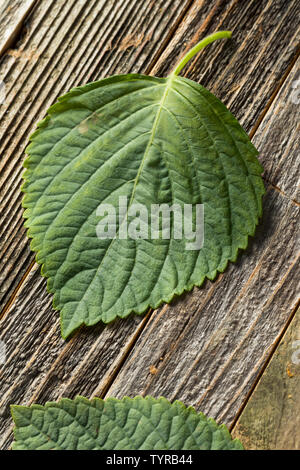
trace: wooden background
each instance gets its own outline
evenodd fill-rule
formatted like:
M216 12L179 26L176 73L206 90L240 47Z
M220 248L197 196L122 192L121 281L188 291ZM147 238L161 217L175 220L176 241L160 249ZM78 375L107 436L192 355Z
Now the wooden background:
M298 241L299 237L299 194L297 187L299 164L299 119L300 87L299 54L299 0L25 0L3 0L0 9L0 78L5 84L6 98L0 108L0 205L1 209L0 338L6 345L6 360L0 367L0 449L11 448L12 424L8 405L39 403L79 394L90 397L150 395L178 399L228 425L243 441L247 448L300 448L299 399L288 399L283 392L274 398L274 388L283 390L289 378L292 398L300 385L299 367L291 362L292 348L300 338L299 323L296 317L299 287ZM210 45L194 58L183 71L184 75L204 85L224 102L240 121L259 150L266 188L263 218L247 250L217 279L142 317L133 316L106 326L100 324L93 328L83 328L67 342L60 337L59 314L50 307L52 301L29 246L23 224L20 187L24 152L29 136L55 99L72 87L116 73L138 72L165 77L182 55L205 35L221 29L232 29L233 38Z

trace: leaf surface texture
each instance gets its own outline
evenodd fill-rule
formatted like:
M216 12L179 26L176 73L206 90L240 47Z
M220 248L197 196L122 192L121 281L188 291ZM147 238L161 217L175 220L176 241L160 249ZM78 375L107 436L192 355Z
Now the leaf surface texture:
M134 312L141 315L149 307L157 308L162 302L170 302L174 295L201 285L205 278L213 280L219 272L223 272L228 262L236 260L239 248L246 249L249 235L253 235L262 211L261 201L264 190L261 176L262 168L257 159L257 152L239 123L222 103L201 85L182 77L159 78L134 74L110 77L72 90L49 109L47 117L40 123L28 146L23 185L25 214L32 249L37 252L37 261L43 265L42 272L48 279L48 290L54 294L54 307L61 311L62 335L66 337L82 324L93 325L101 320L106 323ZM124 223L117 211L115 239L99 239L96 234L100 218L96 211L100 204L111 204L118 209L120 197L127 198L128 211L133 204L143 204L151 214L151 204L166 204L170 207L174 204L204 204L204 246L199 250L186 250L186 238L177 239L171 226L171 239L152 239L150 233L148 239L120 238Z
M48 401L45 406L33 405L29 407L19 406L12 406L12 413L16 426L14 430L15 440L12 446L13 450L124 450L157 450L161 449L178 450L239 450L244 449L238 440L232 440L229 432L224 425L218 426L213 419L208 419L201 413L197 413L193 407L186 408L181 402L177 401L172 404L164 398L155 399L151 397L137 397L133 399L126 397L121 400L110 398L103 400L97 398L90 400L78 396L74 401L69 399L63 399L57 403Z

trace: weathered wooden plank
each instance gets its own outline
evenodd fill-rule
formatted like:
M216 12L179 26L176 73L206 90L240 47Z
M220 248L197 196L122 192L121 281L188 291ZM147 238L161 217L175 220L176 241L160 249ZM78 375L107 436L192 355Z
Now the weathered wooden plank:
M298 310L269 365L264 373L233 431L234 437L239 437L248 449L257 450L300 450L300 396L299 392L300 386L300 310Z
M264 167L264 178L280 189L285 195L299 202L299 179L300 153L299 112L298 112L300 100L300 60L299 57L280 91L277 97L273 102L257 131L253 140L257 148L260 149L260 159Z
M146 1L132 0L112 2L108 0L74 0L67 2L56 2L52 0L47 0L38 4L27 25L27 33L18 44L18 49L10 50L2 59L0 66L0 79L6 83L6 101L0 108L0 198L1 218L0 237L1 243L0 306L1 310L22 278L34 256L30 251L22 221L21 195L20 191L23 154L29 136L35 127L37 121L41 120L47 108L55 101L58 96L72 87L106 75L126 71L146 71L148 65L168 42L169 38L191 3L191 0Z
M6 0L0 7L0 56L15 42L23 26L25 20L28 16L37 2L37 0Z
M45 283L37 273L27 280L3 319L1 338L10 339L8 360L2 370L1 380L4 384L0 408L2 413L0 446L7 447L12 439L8 406L11 402L28 403L34 400L43 402L61 396L90 395L149 393L174 396L204 409L210 414L227 423L231 422L253 382L269 351L286 321L296 298L295 285L297 265L295 261L296 219L299 209L290 199L270 187L265 200L265 215L258 233L245 254L214 283L210 283L181 298L172 305L158 310L149 319L134 317L107 327L101 326L77 335L67 344L59 338L58 313L51 310L50 299L45 293ZM208 9L208 2L201 2L203 33L217 28L220 22L233 22L240 28L245 28L244 7L233 1L218 2ZM270 2L250 2L255 18L262 14L270 15ZM225 53L218 69L220 74L228 60L228 45L220 44L214 49L219 58ZM281 79L279 70L269 77L269 93L273 92ZM295 48L285 44L282 55L294 61ZM239 50L239 61L233 61L233 73L242 78L247 71L238 75L242 54ZM252 97L257 117L263 112L255 92ZM294 34L291 24L281 26L290 39ZM208 68L216 66L207 55L201 55ZM177 62L170 45L168 52L170 61ZM245 92L252 93L251 88L242 90L244 85L239 90L241 101ZM283 61L281 72L291 65L289 61ZM178 32L177 40L182 41L183 29ZM256 75L265 73L262 63ZM243 103L239 112L246 112L247 106ZM16 338L20 338L19 350L15 348ZM259 49L262 60L267 49ZM244 125L250 131L251 126L245 118ZM164 57L157 67L165 67ZM187 26L191 24L189 16L185 20ZM199 25L196 21L193 26L195 32ZM218 72L210 80L218 79ZM139 371L137 375L133 360ZM181 41L181 51L185 47ZM256 29L255 19L252 28Z

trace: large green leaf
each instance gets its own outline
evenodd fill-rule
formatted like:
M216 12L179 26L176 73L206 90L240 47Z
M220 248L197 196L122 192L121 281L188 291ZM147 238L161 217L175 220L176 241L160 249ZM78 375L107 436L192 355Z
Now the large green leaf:
M261 176L262 168L257 159L257 152L243 129L224 105L204 87L173 72L167 79L133 74L115 76L71 90L48 110L48 115L38 126L27 149L23 190L26 194L23 201L29 237L33 238L31 248L37 252L37 261L43 265L42 272L48 279L48 290L54 294L54 307L61 310L62 335L66 337L81 324L91 325L101 320L106 323L134 312L141 315L149 306L155 308L163 302L170 302L174 295L201 285L206 277L213 280L218 272L223 272L228 262L236 260L239 248L246 249L249 235L253 235L262 211L261 200L264 189ZM170 239L122 239L118 236L124 227L117 216L117 236L112 239L98 239L96 232L100 217L97 211L100 202L118 207L120 197L127 198L129 208L141 203L150 211L151 204L180 204L204 204L204 246L197 250L186 250L186 238L177 239L173 229Z
M104 449L157 450L162 449L177 450L181 449L188 450L198 449L203 450L239 450L243 448L240 442L232 439L228 430L224 425L218 426L213 419L208 419L201 413L196 413L195 409L191 407L186 408L181 402L177 401L172 404L164 398L155 399L151 397L137 397L133 399L126 397L121 400L110 398L103 400L96 398L90 401L82 397L78 397L74 400L64 399L57 403L51 401L44 406L34 405L28 407L12 405L12 415L16 425L14 430L15 440L12 449L17 450L100 450Z

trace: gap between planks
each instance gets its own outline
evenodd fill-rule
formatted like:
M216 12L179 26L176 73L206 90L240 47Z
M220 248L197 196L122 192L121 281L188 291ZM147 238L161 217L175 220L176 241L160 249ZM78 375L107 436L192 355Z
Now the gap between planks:
M2 30L3 26L5 29L6 23L0 27L0 34L2 31L3 35L0 44L0 58L4 55L6 51L17 43L24 27L24 24L37 5L40 0L28 0L23 3L22 7L18 7L20 2L12 1L8 7L8 4L4 6L5 9L0 12L4 15L5 12L10 11L15 8L15 9L19 8L17 18L15 23L8 27L8 32ZM6 36L7 32L9 34Z
M247 395L242 405L238 411L234 420L229 428L230 432L232 432L237 424L238 421L247 405L255 390L258 384L263 376L275 353L282 340L286 333L298 310L300 306L300 300L299 300L290 315L290 316L275 342L273 347L269 354L258 375Z

